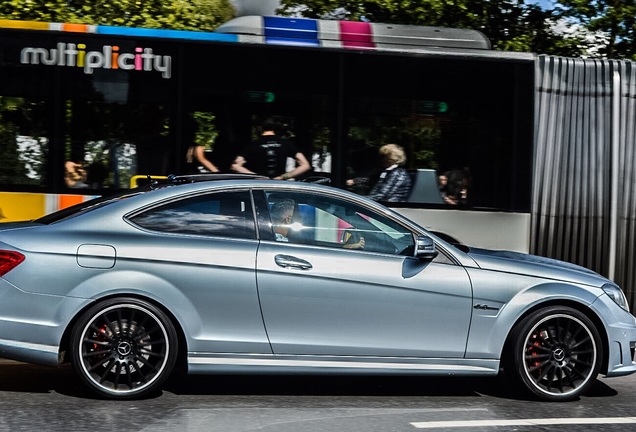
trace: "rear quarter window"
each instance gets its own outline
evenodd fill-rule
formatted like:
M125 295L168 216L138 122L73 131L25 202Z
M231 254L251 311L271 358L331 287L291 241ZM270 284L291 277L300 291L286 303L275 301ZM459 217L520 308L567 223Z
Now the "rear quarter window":
M256 239L256 232L254 218L249 191L234 191L214 193L180 200L156 207L130 217L129 221L145 229L158 232L211 236L220 236L238 238Z

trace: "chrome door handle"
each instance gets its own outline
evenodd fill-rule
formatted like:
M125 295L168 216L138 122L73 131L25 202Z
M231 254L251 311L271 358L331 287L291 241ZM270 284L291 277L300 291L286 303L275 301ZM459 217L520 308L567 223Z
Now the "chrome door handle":
M307 261L288 255L275 255L275 261L278 266L285 268L291 268L303 270L308 270L312 268L312 265Z

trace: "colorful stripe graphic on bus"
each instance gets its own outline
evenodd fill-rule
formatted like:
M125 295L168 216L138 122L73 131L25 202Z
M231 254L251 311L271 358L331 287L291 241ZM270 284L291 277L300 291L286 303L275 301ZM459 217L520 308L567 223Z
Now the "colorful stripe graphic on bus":
M337 21L338 29L331 29L329 25L319 28L320 21L312 19L286 18L280 17L262 17L262 30L265 37L265 43L310 46L323 46L321 39L329 40L336 39L341 41L341 46L347 48L374 48L375 44L373 40L373 29L370 23L364 22L357 22Z
M375 44L373 40L373 30L370 23L366 22L355 22L339 21L341 39L344 47L351 48L374 48Z
M490 42L484 34L476 30L434 27L331 20L320 20L303 18L246 16L240 16L218 27L215 33L237 34L240 42L311 46L332 47L336 48L411 51L431 47L491 50Z
M60 43L51 49L32 47L26 47L22 49L20 62L23 64L74 67L82 68L85 74L92 74L95 69L115 69L145 71L155 71L160 72L163 78L170 79L171 73L172 57L167 55L156 55L151 48L136 47L133 53L120 53L118 46L104 45L100 51L87 51L85 43Z
M68 33L85 33L158 39L186 39L225 42L263 43L267 44L362 49L411 51L433 46L440 47L480 49L490 49L490 42L482 33L472 30L386 24L269 16L241 16L218 27L215 32L203 32L183 30L154 29L78 24L30 22L26 21L0 20L0 28L58 31ZM165 55L155 54L151 48L136 47L134 52L119 53L117 44L105 45L99 50L86 50L86 43L58 43L56 48L24 47L21 56L22 64L83 67L85 74L92 74L95 69L114 69L158 72L167 80L172 74L172 57Z
M296 18L292 19L280 17L263 17L263 31L266 43L291 45L314 46L320 46L319 35L317 21L313 19L302 19Z
M62 194L27 193L11 192L0 192L0 222L10 222L30 220L38 218L55 211L95 198L97 196L85 195Z
M31 21L13 20L0 19L0 28L24 30L56 31L70 33L87 33L118 36L127 36L153 38L176 39L185 39L215 41L226 42L238 42L237 35L185 30L154 29L144 28L134 28L114 26L95 25L60 23L47 23Z
M377 37L384 38L389 34L382 25L370 23L271 16L244 16L235 19L219 27L216 32L204 32L181 30L134 28L111 26L59 23L47 23L24 21L0 20L0 28L58 31L68 33L88 33L118 36L173 39L187 39L226 42L239 42L239 41L282 45L342 47L356 49L368 49L379 48ZM99 63L105 63L109 60L98 51L86 53L88 64L95 64L89 70L100 68ZM135 69L127 56L123 54L125 65L121 65L120 69ZM166 77L169 69L163 63L158 66L166 70L162 76ZM118 64L111 60L112 65Z

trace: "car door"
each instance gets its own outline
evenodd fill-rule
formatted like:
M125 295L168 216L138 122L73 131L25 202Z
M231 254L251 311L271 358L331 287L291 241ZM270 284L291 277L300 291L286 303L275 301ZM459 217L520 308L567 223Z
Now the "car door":
M471 313L471 287L466 271L448 260L425 261L413 257L413 235L407 228L372 210L331 196L308 193L284 193L285 199L294 201L297 209L286 241L262 240L257 257L258 290L264 321L273 351L277 354L365 356L459 357L464 355ZM366 237L364 248L353 249L345 248L346 241L359 242L360 237ZM268 206L272 210L280 193L267 193ZM272 220L271 226L276 228L276 221Z
M132 224L143 229L138 235L144 238L129 242L134 248L127 250L122 246L118 252L143 262L147 273L157 276L154 293L168 304L172 312L184 323L189 351L201 354L213 352L257 353L272 353L263 325L257 293L255 262L258 244L251 197L249 190L231 190L186 197L144 210L128 218ZM164 287L164 282L170 285L170 290ZM143 243L143 248L134 247Z

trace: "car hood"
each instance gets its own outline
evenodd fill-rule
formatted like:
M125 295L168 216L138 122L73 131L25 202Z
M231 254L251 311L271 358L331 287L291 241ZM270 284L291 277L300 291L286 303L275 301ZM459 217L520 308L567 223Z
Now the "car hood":
M594 286L601 286L609 281L608 279L591 270L581 266L566 262L554 259L516 252L508 251L492 250L470 247L467 253L475 262L482 269L512 273L576 283L581 283Z

